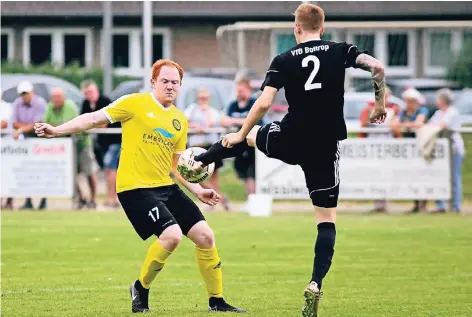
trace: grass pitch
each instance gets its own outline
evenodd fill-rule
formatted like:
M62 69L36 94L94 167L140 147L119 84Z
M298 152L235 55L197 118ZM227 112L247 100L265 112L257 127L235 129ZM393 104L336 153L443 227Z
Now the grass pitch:
M324 295L320 316L373 316L423 317L427 316L472 317L472 217L465 215L379 215L345 214L338 217L336 250L333 264L323 287ZM123 213L75 212L2 212L2 317L43 316L131 316L128 286L137 276L148 245L151 241L141 242ZM251 218L243 214L207 213L207 219L214 229L223 265L225 294L229 302L247 309L250 316L301 316L302 294L311 274L313 249L316 232L313 214L277 214L269 218ZM151 316L208 316L206 296L195 261L193 246L187 239L183 241L151 288L150 303L152 311Z

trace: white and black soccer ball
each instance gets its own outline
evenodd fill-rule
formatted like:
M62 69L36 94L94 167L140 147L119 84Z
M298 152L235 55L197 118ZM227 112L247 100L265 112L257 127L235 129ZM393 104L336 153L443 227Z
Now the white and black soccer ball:
M185 150L180 156L177 167L178 171L185 180L191 183L200 183L210 179L215 169L215 165L216 164L212 163L205 167L201 172L197 173L191 171L191 167L195 162L194 157L207 151L203 148L197 147L192 147Z

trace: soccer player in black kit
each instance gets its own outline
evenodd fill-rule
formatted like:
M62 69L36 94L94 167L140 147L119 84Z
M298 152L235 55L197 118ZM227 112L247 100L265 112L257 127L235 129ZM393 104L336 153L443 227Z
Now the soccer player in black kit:
M345 71L348 67L360 68L371 72L375 99L375 108L369 117L372 123L382 123L386 118L385 103L385 80L384 67L381 62L364 52L359 51L355 45L322 40L320 38L324 31L324 11L318 6L305 3L299 6L295 13L294 33L298 45L276 56L272 61L261 88L263 92L254 105L239 132L226 135L221 141L215 144L205 153L195 157L192 163L195 171L217 160L235 156L245 150L249 146L256 147L268 156L292 165L299 165L304 172L309 193L316 212L318 233L315 245L313 272L309 283L304 292L305 303L301 313L305 317L318 317L318 307L321 296L322 282L330 267L334 251L336 231L335 224L339 190L339 141L348 138L343 114ZM268 110L278 90L284 86L289 107L288 114L279 122L272 122L261 127L256 125Z

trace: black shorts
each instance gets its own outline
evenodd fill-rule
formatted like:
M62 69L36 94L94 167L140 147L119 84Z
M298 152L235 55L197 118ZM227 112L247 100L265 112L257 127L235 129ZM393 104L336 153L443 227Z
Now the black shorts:
M255 149L251 147L248 150L239 155L235 157L234 162L234 167L236 171L239 178L245 180L250 178L255 179Z
M307 187L314 206L329 208L337 207L339 192L339 160L340 156L339 141L335 140L325 140L319 139L311 141L299 135L297 136L285 131L278 121L261 126L257 134L256 143L258 149L268 157L280 160L291 165L300 165L304 173Z
M197 223L205 219L197 205L175 184L174 185L152 188L145 188L135 189L118 193L118 197L123 208L129 220L140 237L144 240L153 235L160 236L165 229L171 225L178 224L182 230L183 234L187 235L188 231Z

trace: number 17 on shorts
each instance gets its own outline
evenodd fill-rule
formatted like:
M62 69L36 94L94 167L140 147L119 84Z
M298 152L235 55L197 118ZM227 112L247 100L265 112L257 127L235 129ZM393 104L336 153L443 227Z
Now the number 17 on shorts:
M148 216L154 221L152 222L156 222L159 218L159 210L157 206L155 207L150 210L149 211Z

